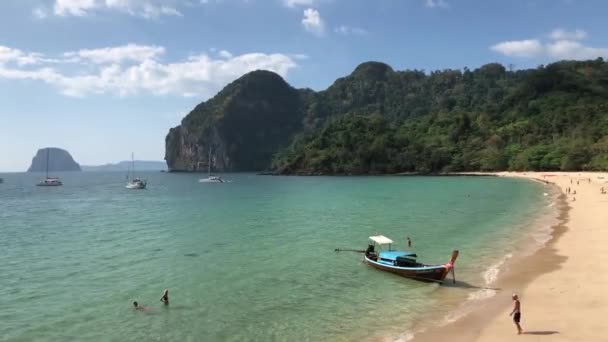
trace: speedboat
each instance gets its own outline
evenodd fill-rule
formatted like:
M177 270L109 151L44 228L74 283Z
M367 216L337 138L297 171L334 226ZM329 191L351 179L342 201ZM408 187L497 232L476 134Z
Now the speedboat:
M47 178L43 180L36 184L38 186L61 186L64 184L58 179L60 178L52 177L47 177Z
M369 236L370 243L365 251L364 261L369 265L377 269L399 275L405 277L417 280L442 283L448 274L451 272L455 283L454 264L459 254L458 249L452 252L451 260L447 264L429 265L421 263L416 261L417 256L414 252L406 251L392 250L393 241L383 235Z
M129 189L145 189L147 185L147 182L138 178L135 178L127 182L126 188Z

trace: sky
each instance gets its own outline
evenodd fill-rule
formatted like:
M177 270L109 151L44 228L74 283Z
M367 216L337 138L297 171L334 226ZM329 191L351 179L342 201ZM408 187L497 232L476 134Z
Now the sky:
M295 87L324 90L337 78L346 76L360 63L372 60L385 62L397 70L416 69L428 71L451 68L475 68L496 61L520 70L563 59L581 59L608 58L608 28L605 17L608 12L608 1L601 0L177 0L0 0L0 172L17 172L26 170L38 148L50 146L67 149L79 164L95 165L129 159L132 151L141 160L163 160L164 140L169 128L176 126L195 105L210 98L230 82L249 71L264 69L277 72Z

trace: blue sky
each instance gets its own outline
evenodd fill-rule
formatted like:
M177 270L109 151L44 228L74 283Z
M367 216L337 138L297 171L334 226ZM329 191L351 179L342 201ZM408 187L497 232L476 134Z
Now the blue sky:
M48 146L67 148L80 164L100 164L127 159L133 151L138 159L163 160L164 138L169 128L175 126L198 103L209 98L229 82L251 70L266 69L278 72L294 86L323 90L337 78L349 74L361 61L376 60L385 62L397 69L417 69L474 68L490 62L512 64L517 68L527 68L562 59L608 58L608 27L605 20L608 2L601 0L236 0L2 0L0 6L0 171L21 171L26 169L38 148Z

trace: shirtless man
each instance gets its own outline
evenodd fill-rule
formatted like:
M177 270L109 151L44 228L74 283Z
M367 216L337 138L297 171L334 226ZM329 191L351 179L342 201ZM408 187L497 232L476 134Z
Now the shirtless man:
M170 304L169 303L169 300L168 289L165 289L162 296L160 300L162 302L166 305Z
M522 334L522 329L520 325L521 315L521 305L517 294L512 294L512 298L514 302L513 310L511 311L510 316L513 316L513 320L515 325L516 325L518 332L518 334Z

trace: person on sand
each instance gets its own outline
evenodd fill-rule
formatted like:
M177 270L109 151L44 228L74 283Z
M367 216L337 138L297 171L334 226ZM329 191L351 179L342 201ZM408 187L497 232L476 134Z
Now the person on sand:
M514 302L513 309L510 314L510 316L513 316L513 320L515 325L516 325L518 332L518 334L522 334L523 330L520 325L521 315L521 306L518 295L513 293L512 298Z
M160 300L162 302L166 305L170 304L169 303L169 300L168 289L164 289L163 294Z

